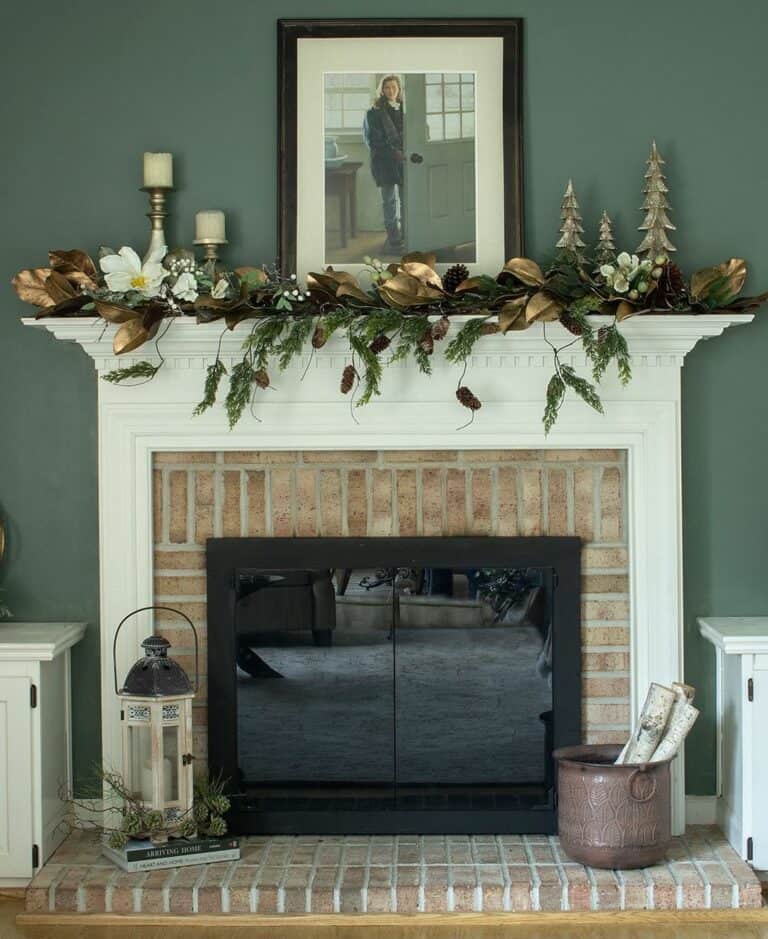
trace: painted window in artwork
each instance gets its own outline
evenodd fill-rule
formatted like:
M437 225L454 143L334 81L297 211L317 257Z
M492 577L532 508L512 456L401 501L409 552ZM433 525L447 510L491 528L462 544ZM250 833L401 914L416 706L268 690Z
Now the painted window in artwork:
M374 76L369 73L325 73L325 133L360 133L366 111L371 107L375 90Z
M475 132L475 73L429 73L425 75L426 91L426 116L429 142L433 142L466 139L473 139Z

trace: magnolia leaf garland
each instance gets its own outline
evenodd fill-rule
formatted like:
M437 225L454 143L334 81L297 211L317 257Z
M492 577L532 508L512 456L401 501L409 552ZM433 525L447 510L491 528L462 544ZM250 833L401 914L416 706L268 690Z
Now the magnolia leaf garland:
M569 391L597 411L603 410L596 387L614 362L623 384L631 378L630 354L619 324L630 316L649 313L699 313L753 310L768 300L768 292L754 297L739 297L746 278L746 263L738 257L698 272L687 283L678 267L661 254L642 263L624 251L592 273L577 251L562 253L547 267L525 257L510 258L496 277L484 274L466 277L456 284L457 265L444 285L433 254L412 253L386 267L376 260L367 265L371 285L365 290L353 274L332 267L308 274L305 287L269 268L246 266L212 275L197 267L191 251L174 251L152 270L136 261L136 288L121 292L110 289L110 271L117 269L115 252L104 248L99 258L106 276L83 250L50 251L49 266L20 271L12 281L20 298L38 308L38 316L92 315L117 326L112 343L116 356L131 354L153 339L157 352L162 320L191 315L204 324L220 320L227 331L250 324L241 359L228 369L219 357L207 368L202 399L193 412L200 415L215 404L226 376L229 385L223 402L231 428L259 394L271 386L270 367L284 371L300 356L323 348L337 331L345 335L352 357L340 376L340 390L360 407L381 393L385 366L411 357L422 372L429 375L436 344L446 340L445 359L465 368L476 343L485 335L515 333L540 322L553 351L554 373L545 394L544 427L549 433ZM142 361L103 376L110 382L152 379L163 365ZM561 361L558 352L579 340L591 369L592 382ZM482 401L460 379L455 396L460 404L475 413ZM546 335L547 324L559 321L573 336L559 349ZM596 312L613 318L595 332L588 317ZM451 316L471 317L449 338ZM136 253L121 248L121 257Z

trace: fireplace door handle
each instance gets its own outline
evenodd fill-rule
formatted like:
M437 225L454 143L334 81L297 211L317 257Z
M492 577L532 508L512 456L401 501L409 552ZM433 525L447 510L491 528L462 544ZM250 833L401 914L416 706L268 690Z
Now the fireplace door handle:
M397 568L393 569L392 586L392 627L393 631L400 627L400 598L397 586Z

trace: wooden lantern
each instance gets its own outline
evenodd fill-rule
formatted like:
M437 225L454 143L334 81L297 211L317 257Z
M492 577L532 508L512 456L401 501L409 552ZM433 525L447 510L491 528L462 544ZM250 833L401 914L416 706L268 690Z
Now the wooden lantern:
M193 624L183 613L168 607L151 606L135 610L122 620L115 634L113 649L115 691L121 702L122 756L123 781L130 794L147 809L161 813L165 825L172 825L180 819L190 817L193 805L192 702L198 686L199 668L198 637ZM141 643L146 655L133 665L120 689L117 684L116 643L120 629L129 618L145 610L167 610L184 618L192 629L195 637L195 680L194 685L180 664L168 656L170 644L164 637L151 635ZM152 840L164 840L164 835L160 834Z

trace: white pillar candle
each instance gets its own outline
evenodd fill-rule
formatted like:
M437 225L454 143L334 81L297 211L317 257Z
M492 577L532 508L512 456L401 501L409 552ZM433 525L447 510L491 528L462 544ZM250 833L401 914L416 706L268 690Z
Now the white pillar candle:
M146 760L142 768L142 799L147 803L151 803L153 795L153 785L152 766L150 761ZM169 802L173 800L175 796L172 788L173 776L172 778L173 766L169 758L165 757L163 761L164 791L164 801Z
M223 244L226 240L225 227L225 215L223 211L219 210L207 210L196 213L196 230L195 239L198 241L209 241Z
M144 161L144 167L143 178L145 187L172 187L173 181L172 154L168 153L157 153L145 152L143 157Z

